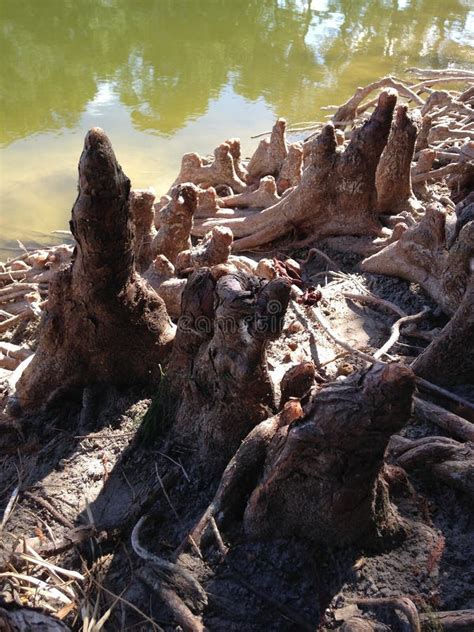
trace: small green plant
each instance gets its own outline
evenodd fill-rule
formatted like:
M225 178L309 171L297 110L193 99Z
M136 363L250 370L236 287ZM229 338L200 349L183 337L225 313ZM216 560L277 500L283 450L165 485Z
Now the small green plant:
M176 412L176 404L170 396L166 376L160 364L160 382L156 393L152 399L150 406L143 417L140 429L141 441L155 441L159 436L164 434L171 426Z

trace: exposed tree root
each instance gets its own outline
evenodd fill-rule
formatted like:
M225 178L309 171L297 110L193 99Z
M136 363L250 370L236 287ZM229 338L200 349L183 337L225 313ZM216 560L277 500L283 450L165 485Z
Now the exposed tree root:
M441 437L428 437L417 440L397 438L389 449L397 464L407 470L429 467L432 474L440 479L445 483L454 487L474 498L474 446L470 443L460 443L452 439Z
M191 534L197 543L211 516L222 518L235 512L245 502L244 525L246 533L252 538L294 536L322 544L338 546L363 539L367 543L396 530L398 522L380 475L385 448L391 435L403 426L410 414L414 377L410 369L395 365L374 367L341 383L330 384L319 391L303 417L291 401L280 414L260 424L247 436L224 472L216 497ZM372 439L367 442L367 432ZM249 501L245 500L251 490Z
M209 164L205 164L202 158L197 153L188 153L183 156L180 172L173 185L190 182L199 185L203 185L203 188L224 184L230 186L233 192L238 193L242 192L245 188L245 184L236 174L234 163L234 159L232 155L230 146L226 143L223 143L214 150L214 161Z
M153 255L153 248L152 243L156 235L156 231L154 226L155 214L154 206L155 196L153 192L149 190L131 190L130 195L130 210L134 225L134 240L135 260L137 269L140 273L146 270L152 261Z
M470 632L474 627L474 610L447 611L443 611L426 614L420 614L420 620L422 629L427 631L441 627L443 631L448 632L452 631L459 632Z
M430 402L419 398L415 398L414 411L414 415L421 421L433 423L454 436L458 440L463 441L474 442L474 424L453 413Z
M279 336L289 298L290 286L282 278L266 283L241 273L223 275L216 281L211 272L204 269L193 274L189 280L182 297L182 312L167 374L171 392L180 396L173 433L177 440L193 446L198 457L204 461L207 454L212 453L215 467L225 465L247 433L276 407L273 392L265 361L266 342Z
M393 325L391 329L391 333L390 337L386 343L379 349L373 354L375 359L379 359L384 355L388 353L395 343L397 342L400 335L400 327L405 324L417 322L421 320L430 312L429 308L425 308L417 314L402 317L396 321Z
M214 187L209 187L206 189L198 189L198 197L197 208L194 214L194 218L209 217L216 215L219 211L221 207L218 203L219 198Z
M229 146L229 150L233 160L234 165L234 169L237 176L242 182L247 182L247 175L248 177L247 169L242 162L241 157L241 144L239 138L232 138L224 142Z
M280 171L277 181L277 189L280 196L288 189L299 185L302 176L303 160L303 148L301 143L292 143L288 145L288 153L283 162Z
M389 607L400 611L407 617L411 632L421 632L420 620L417 609L412 600L407 597L392 597L390 598L356 598L351 601L363 607L375 608L382 607Z
M176 268L178 272L191 269L197 269L203 267L211 267L215 265L227 262L230 255L233 238L231 230L224 227L216 226L208 233L198 245L188 250L184 250L180 252L176 259Z
M136 273L134 262L132 221L129 209L129 196L130 184L117 162L109 140L102 130L94 128L87 134L79 166L79 193L73 209L71 227L77 242L76 253L72 265L58 273L50 285L48 304L45 309L39 345L34 357L17 384L16 396L22 409L34 409L42 405L59 389L84 386L99 382L118 384L143 383L156 383L160 376L158 366L169 352L174 332L163 302L143 281Z
M337 144L333 125L327 125L313 144L311 164L305 170L300 184L275 205L248 217L219 221L223 225L230 227L236 239L233 249L237 251L257 247L281 237L295 228L302 232L310 233L316 238L328 235L355 234L379 234L381 227L377 220L375 182L375 174L378 162L389 134L393 110L396 102L396 94L386 91L381 94L377 108L369 121L355 133L344 153L336 153ZM209 220L204 226L214 226L218 220Z
M239 194L222 198L220 201L223 207L230 208L246 207L257 208L267 208L277 203L281 199L277 194L277 189L274 176L268 175L261 178L258 189L254 190L248 189Z
M186 284L186 279L176 277L176 273L175 268L164 255L158 255L144 274L143 277L163 300L166 306L167 311L170 317L174 319L178 319L181 313L181 300L183 291Z
M363 261L362 269L368 272L398 276L420 284L448 314L453 314L461 303L470 274L470 260L474 253L474 222L468 222L461 230L455 242L448 250L446 244L445 224L446 214L435 205L428 207L422 219L415 225L402 233L399 239Z
M278 431L267 450L263 476L249 499L244 516L245 531L253 537L267 537L271 534L294 535L327 544L340 545L362 539L369 542L383 534L393 533L397 520L379 475L385 447L391 434L403 425L409 417L414 386L413 374L397 364L386 367L374 367L363 376L355 376L343 383L329 385L322 389L315 398L309 416ZM348 475L334 481L332 472L345 471ZM352 402L346 412L343 403L346 399ZM295 468L300 474L297 483L294 478ZM366 432L371 434L370 446L367 441ZM356 419L354 415L354 404L358 410Z
M278 119L273 128L270 138L264 138L259 144L254 154L251 158L247 166L248 178L249 182L257 181L262 177L270 175L278 177L284 161L288 153L288 148L286 140L286 121L283 119Z
M412 365L413 369L419 376L427 378L439 385L446 386L472 383L472 378L474 374L474 277L472 277L458 308L448 323L443 329L438 337L434 339L421 355L416 358ZM462 229L460 236L470 225L471 233L474 229L474 222L471 222Z
M191 240L190 236L193 223L193 218L197 205L197 188L191 184L176 185L171 192L171 200L160 212L160 227L154 239L151 248L154 257L158 254L166 256L169 261L174 264L179 253L184 250L191 248Z
M394 215L404 211L414 214L422 207L414 196L411 184L411 164L413 157L416 137L418 129L412 117L408 116L408 106L398 106L390 135L377 167L376 176L377 202L379 212Z

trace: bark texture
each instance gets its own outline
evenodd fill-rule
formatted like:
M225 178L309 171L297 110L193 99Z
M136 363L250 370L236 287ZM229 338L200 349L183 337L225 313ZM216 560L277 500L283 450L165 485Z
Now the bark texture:
M167 312L172 319L178 319L181 312L181 299L184 288L186 284L186 279L176 277L176 273L175 266L163 255L158 255L143 275L144 279L148 282L155 291L163 300L166 306Z
M274 125L270 138L265 138L261 140L255 152L247 165L248 177L251 181L257 181L263 176L271 175L276 178L279 174L284 161L288 153L288 148L286 140L286 120L279 118Z
M149 190L131 190L130 195L130 211L133 219L134 227L134 242L135 258L137 270L141 273L149 267L153 257L153 251L152 246L156 233L154 225L155 217L155 210L154 208L155 196L153 192Z
M288 153L283 162L280 171L277 182L277 186L278 194L281 194L288 189L296 186L300 183L302 175L303 163L303 147L301 143L293 143L288 146Z
M463 384L472 384L474 380L474 276L471 275L470 281L460 305L451 319L441 332L416 359L412 366L416 374L430 381L443 386L451 386Z
M160 227L157 234L152 243L152 250L154 257L158 254L163 255L173 264L174 264L179 253L184 250L191 248L192 245L190 236L193 224L193 217L197 207L198 192L196 187L192 184L176 185L172 190L170 202L160 211Z
M182 312L167 374L171 397L179 396L179 404L173 429L176 440L191 446L209 470L225 465L249 431L276 409L274 395L266 364L265 350L268 340L278 337L281 332L284 315L289 301L290 285L282 279L266 282L242 273L226 274L217 279L211 270L202 269L192 274L183 293Z
M261 178L258 188L257 190L247 189L242 193L235 195L222 198L220 201L223 207L230 208L246 207L259 208L266 208L272 206L279 201L280 197L277 193L277 188L274 176L269 175Z
M69 632L70 628L63 623L58 619L35 610L17 607L16 609L6 609L0 608L0 629L3 632Z
M207 513L222 516L238 511L237 503L245 503L244 528L251 538L297 537L328 546L339 546L359 541L371 545L382 536L395 533L399 526L397 516L389 500L387 489L382 476L385 449L391 436L402 428L410 417L415 381L413 371L399 364L375 365L367 371L354 374L343 382L332 383L320 389L303 414L296 402L288 401L281 414L260 424L246 438L224 472L218 491Z
M379 213L394 215L404 211L412 213L419 209L420 205L414 196L411 183L411 163L413 159L416 138L418 131L418 125L408 113L408 107L404 105L398 105L390 135L377 167L376 176L377 202Z
M117 162L110 141L101 129L95 127L87 133L79 165L79 192L72 211L71 229L76 241L76 248L72 263L64 271L59 271L50 284L49 296L41 328L40 342L34 357L17 384L16 396L23 409L36 409L59 389L84 386L94 383L130 384L135 383L158 383L160 375L158 364L168 355L174 335L174 328L167 314L164 303L136 272L134 258L133 224L129 208L130 182Z
M178 273L186 270L212 266L227 262L231 251L231 247L233 239L232 231L224 227L216 226L204 236L203 240L193 248L180 252L176 260L176 269Z
M336 383L323 388L316 397L311 411L306 417L283 428L275 435L268 449L262 478L250 498L244 514L245 529L251 537L298 536L329 545L338 546L364 539L369 542L376 537L392 532L396 526L396 518L389 501L386 487L381 476L384 452L391 435L401 429L409 419L414 388L414 376L410 370L400 365L375 366L363 375L356 375L342 383Z

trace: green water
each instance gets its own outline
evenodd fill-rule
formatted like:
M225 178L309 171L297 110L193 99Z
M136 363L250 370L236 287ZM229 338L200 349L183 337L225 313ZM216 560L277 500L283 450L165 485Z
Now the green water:
M182 153L192 151L208 154L218 143L232 136L240 136L247 156L256 144L249 136L268 129L277 115L294 122L321 119L328 113L319 107L344 101L356 87L389 73L401 74L407 66L444 67L450 65L472 68L474 63L474 0L237 0L0 0L1 14L0 51L1 68L0 143L0 248L15 248L17 238L26 243L54 243L53 229L67 229L70 210L75 198L77 163L85 130L98 124L108 132L119 160L135 187L154 186L159 194L165 191L176 175Z

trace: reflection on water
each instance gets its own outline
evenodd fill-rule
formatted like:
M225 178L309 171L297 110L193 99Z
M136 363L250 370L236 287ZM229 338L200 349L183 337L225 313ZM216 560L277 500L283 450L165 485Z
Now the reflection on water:
M174 178L182 152L195 150L206 153L227 137L241 135L246 153L254 148L250 136L269 127L275 116L284 116L291 122L320 119L326 114L319 106L344 101L356 87L389 72L399 73L409 65L440 67L451 64L468 67L473 63L474 12L471 0L27 0L1 0L2 26L0 37L2 60L1 81L0 178L1 225L3 245L10 239L50 241L49 230L66 227L75 192L76 167L84 132L93 125L103 126L110 135L120 161L136 187L154 185L161 193Z

